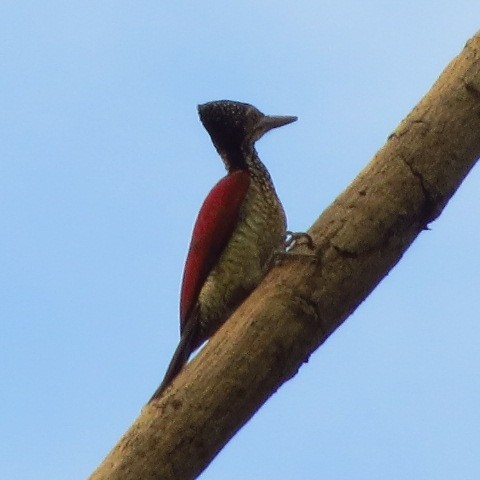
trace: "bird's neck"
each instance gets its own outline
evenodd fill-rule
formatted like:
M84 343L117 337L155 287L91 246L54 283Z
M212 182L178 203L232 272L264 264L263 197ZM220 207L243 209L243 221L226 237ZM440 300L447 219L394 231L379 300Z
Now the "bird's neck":
M268 189L272 189L273 185L271 177L266 167L260 159L255 149L253 150L246 160L247 168L251 177L258 183L263 186L267 187Z
M220 153L229 174L239 170L249 171L248 172L254 181L269 188L273 187L272 181L269 172L259 157L254 147L245 150L238 150Z

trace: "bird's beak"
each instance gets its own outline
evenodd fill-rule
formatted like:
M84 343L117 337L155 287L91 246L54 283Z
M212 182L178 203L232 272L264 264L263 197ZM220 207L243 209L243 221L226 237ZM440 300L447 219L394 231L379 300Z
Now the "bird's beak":
M258 126L261 131L265 133L272 129L276 128L295 122L298 118L295 116L264 116L260 121Z

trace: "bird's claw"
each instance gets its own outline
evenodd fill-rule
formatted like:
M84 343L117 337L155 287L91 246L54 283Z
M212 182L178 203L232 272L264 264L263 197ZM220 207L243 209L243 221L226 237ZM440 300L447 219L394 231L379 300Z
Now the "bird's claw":
M284 246L284 250L274 252L273 257L273 261L275 265L279 265L285 260L292 260L296 259L299 260L308 259L308 261L316 261L316 257L314 253L300 253L292 252L293 247L299 245L306 245L309 250L314 250L315 246L312 237L308 233L287 231Z
M305 244L310 250L314 250L314 243L312 237L308 233L304 232L297 232L287 231L286 234L285 245L285 249L287 252L293 248L293 246L301 244ZM304 240L304 242L299 243L299 240Z

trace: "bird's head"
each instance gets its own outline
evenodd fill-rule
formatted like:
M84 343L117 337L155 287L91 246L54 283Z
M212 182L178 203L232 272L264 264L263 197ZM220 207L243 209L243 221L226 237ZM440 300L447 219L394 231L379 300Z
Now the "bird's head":
M209 133L214 145L230 170L231 167L242 168L245 158L253 152L255 142L270 130L297 121L297 116L271 116L265 115L252 105L234 101L223 100L206 103L197 107L201 122Z

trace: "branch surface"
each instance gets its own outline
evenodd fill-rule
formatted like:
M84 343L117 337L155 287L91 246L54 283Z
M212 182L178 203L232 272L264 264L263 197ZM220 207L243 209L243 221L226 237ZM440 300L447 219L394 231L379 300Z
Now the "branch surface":
M315 258L284 262L275 267L261 284L175 380L162 397L145 407L137 420L90 478L94 480L149 480L192 479L199 475L228 441L284 382L293 377L304 362L356 308L400 259L410 244L441 212L480 155L480 34L469 41L460 55L452 61L429 92L390 137L387 143L354 181L319 218L309 231L315 244ZM295 251L310 253L303 246Z

